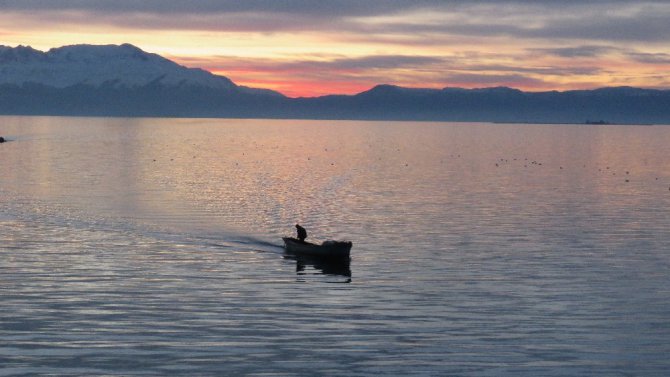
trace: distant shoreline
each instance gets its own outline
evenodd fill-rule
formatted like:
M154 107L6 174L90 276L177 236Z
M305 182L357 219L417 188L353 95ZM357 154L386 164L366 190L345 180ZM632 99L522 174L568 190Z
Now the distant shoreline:
M58 114L0 114L0 119L4 117L33 117L46 118L50 117L63 118L92 118L131 119L135 118L142 119L209 119L216 120L220 119L241 120L251 120L306 121L337 121L350 122L354 121L363 122L387 122L410 123L414 122L421 123L454 123L477 124L522 125L561 125L584 126L670 126L670 123L618 123L592 124L576 122L553 122L545 121L541 122L519 121L478 121L456 120L398 119L372 119L338 118L288 118L266 117L223 117L201 116L162 116L142 115L134 116L112 115Z

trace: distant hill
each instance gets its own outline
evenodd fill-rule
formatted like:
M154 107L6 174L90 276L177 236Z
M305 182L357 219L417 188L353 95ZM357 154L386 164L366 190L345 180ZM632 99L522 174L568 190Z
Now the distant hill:
M45 52L22 46L12 48L0 46L0 114L42 115L217 117L335 119L468 121L564 123L639 123L670 124L670 91L622 87L560 92L526 92L504 87L476 89L449 88L439 89L406 88L390 85L380 85L356 95L335 95L311 98L288 98L275 91L238 86L229 79L200 69L184 67L158 55L145 52L135 46L124 45L78 45L55 48Z
M588 123L670 124L670 90L660 90L619 87L571 91L527 92L505 87L474 89L451 88L437 89L422 89L406 88L389 85L381 85L353 96L330 96L299 100L304 113L312 113L315 117L354 119L462 121L541 123Z

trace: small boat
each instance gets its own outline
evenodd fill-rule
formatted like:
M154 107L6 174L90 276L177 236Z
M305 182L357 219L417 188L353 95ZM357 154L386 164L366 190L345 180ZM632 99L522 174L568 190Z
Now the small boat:
M334 241L332 240L324 241L321 245L302 241L298 239L290 237L284 237L283 239L285 246L286 252L301 255L305 255L328 258L348 258L352 247L352 242L344 241Z

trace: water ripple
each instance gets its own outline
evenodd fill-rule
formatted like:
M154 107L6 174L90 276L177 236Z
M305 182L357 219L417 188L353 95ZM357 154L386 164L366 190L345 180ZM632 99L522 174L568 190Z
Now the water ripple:
M598 127L421 123L57 118L7 118L2 125L16 140L0 149L0 370L0 375L151 375L412 376L457 375L497 376L630 375L659 376L667 375L670 332L670 239L668 146L670 130L659 127ZM345 238L355 241L351 261L342 265L284 254L280 237L292 233L296 221L308 227L310 239Z

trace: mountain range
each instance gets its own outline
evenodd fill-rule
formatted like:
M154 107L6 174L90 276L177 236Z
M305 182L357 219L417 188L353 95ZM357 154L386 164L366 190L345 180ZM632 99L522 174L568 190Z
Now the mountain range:
M645 89L628 87L615 87L590 90L527 92L505 87L474 89L451 88L437 89L406 88L392 85L379 85L357 95L335 95L307 98L289 98L278 92L237 85L228 78L195 68L187 68L156 54L149 53L129 44L117 45L77 45L60 47L44 52L26 46L10 47L0 46L0 114L25 115L124 116L263 118L393 120L560 123L603 123L670 124L670 90Z

